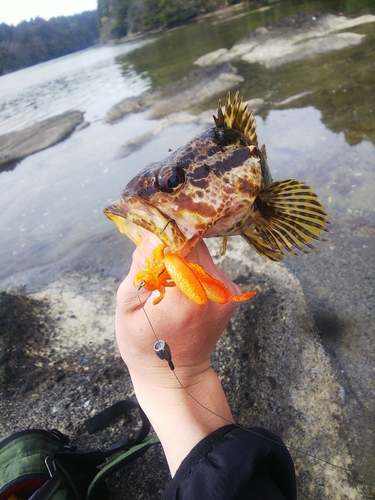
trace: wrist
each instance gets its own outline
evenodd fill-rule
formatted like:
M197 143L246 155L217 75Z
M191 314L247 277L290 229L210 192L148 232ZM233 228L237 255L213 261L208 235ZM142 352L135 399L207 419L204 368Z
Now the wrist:
M233 421L231 413L221 384L214 370L209 366L195 375L189 370L177 368L174 374L165 362L164 367L165 372L161 380L156 380L156 372L151 383L149 378L145 379L142 373L138 371L130 371L134 387L138 401L148 417L163 446L172 475L173 475L184 458L198 442L215 430ZM180 385L175 375L182 381Z
M138 384L139 390L148 388L153 390L160 389L182 389L183 387L187 389L197 387L204 383L209 376L208 371L213 371L211 367L211 362L209 358L203 360L198 363L187 365L182 365L172 357L172 366L167 361L159 359L154 352L152 357L144 358L140 361L135 363L126 363L133 382Z

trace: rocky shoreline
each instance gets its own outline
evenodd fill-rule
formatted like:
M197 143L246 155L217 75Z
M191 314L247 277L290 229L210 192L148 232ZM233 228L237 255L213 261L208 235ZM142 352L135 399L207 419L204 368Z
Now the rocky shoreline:
M196 64L203 67L228 62L234 59L241 59L248 63L259 63L269 70L291 62L304 59L320 53L333 51L359 44L365 35L349 32L337 33L337 31L351 28L362 24L375 22L375 15L366 15L353 19L349 19L344 16L335 16L319 11L317 12L303 12L293 17L280 20L266 27L258 28L239 41L230 49L219 49L204 55L197 60Z
M297 474L300 498L367 498L365 487L355 483L349 474L303 454L306 450L312 455L346 469L354 466L345 435L341 395L342 389L330 364L329 357L322 346L300 283L289 271L277 264L266 262L251 251L245 242L235 240L226 257L218 257L218 242L210 242L210 249L221 268L245 290L257 290L257 297L241 306L215 349L213 364L221 379L237 422L246 426L261 425L282 436L287 445L291 446ZM135 430L138 424L135 414L124 423L115 425L99 436L88 436L83 425L84 420L118 400L135 397L130 378L114 343L114 311L117 280L98 274L87 276L71 272L41 292L25 296L2 293L0 299L2 314L1 330L8 333L2 338L1 387L1 414L7 417L1 422L3 434L30 427L57 428L66 433L83 448L106 445ZM162 450L159 445L111 481L112 498L132 499L137 498L150 499L160 497L169 476Z
M195 62L197 68L179 80L147 91L138 96L125 99L117 103L109 109L103 121L106 125L120 120L130 113L146 111L149 119L168 118L171 124L183 121L199 121L199 117L185 112L193 108L198 108L211 101L213 97L225 95L227 89L241 83L244 79L229 62L241 59L248 63L258 63L269 69L294 61L304 59L319 53L333 51L360 44L364 35L348 32L337 32L363 24L375 22L375 15L366 15L353 19L319 12L301 13L289 18L282 19L266 27L258 28L239 41L230 49L220 48L201 57ZM24 157L52 146L70 136L75 131L90 125L84 119L83 112L72 110L35 124L22 130L0 136L0 170L12 169ZM255 110L259 108L263 103L255 103Z
M144 92L141 96L128 98L116 104L109 110L104 119L104 123L112 123L123 118L128 114L148 110L147 117L150 119L160 119L179 112L184 111L203 104L210 100L213 96L225 94L228 89L244 80L229 63L225 62L220 64L216 64L206 68L197 68L184 77L178 80L152 90Z
M240 239L231 239L226 257L218 257L218 242L209 242L210 251L221 268L245 290L257 290L257 297L241 306L215 349L213 364L221 379L237 422L246 426L263 426L279 434L290 448L296 467L299 497L314 500L337 498L367 499L374 498L363 477L346 471L356 470L358 453L353 458L353 441L361 442L356 430L348 430L345 414L345 392L338 370L322 343L316 321L297 275L285 267L261 259ZM88 436L84 427L84 420L119 400L134 397L131 380L117 350L114 338L114 319L115 297L119 279L99 270L85 270L81 272L69 271L37 292L29 293L11 287L0 294L0 354L1 426L3 435L30 427L56 428L68 434L81 449L102 448L134 431L139 423L135 415L131 415L99 435ZM129 113L148 110L150 118L167 117L165 123L150 133L157 134L165 127L182 120L207 120L207 112L196 116L186 112L193 101L202 105L217 94L223 96L228 88L242 80L230 64L233 55L244 57L252 51L254 35L265 43L269 35L260 31L231 49L207 55L205 60L198 61L202 66L185 78L166 87L151 90L138 97L122 101L109 110L104 121L109 124L121 119ZM19 132L0 137L0 164L6 167L26 156L66 138L84 124L82 112L72 111ZM170 477L161 447L157 445L136 462L110 480L111 499L158 499ZM321 38L329 47L332 41L325 31ZM143 136L133 139L131 146L146 140ZM259 109L264 101L253 101L251 106ZM302 57L311 55L300 43ZM353 298L360 302L359 292Z

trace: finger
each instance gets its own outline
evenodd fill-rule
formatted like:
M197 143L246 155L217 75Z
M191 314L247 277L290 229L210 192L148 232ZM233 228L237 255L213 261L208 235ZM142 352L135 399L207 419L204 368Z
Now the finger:
M141 287L137 289L134 284L136 273L145 269L145 260L150 257L155 246L161 243L157 237L144 229L144 238L140 244L133 253L131 266L128 274L123 281L120 286L117 293L117 303L123 312L127 314L132 312L138 309L144 305L150 297L152 293Z
M151 292L143 288L139 290L135 287L132 279L130 279L128 275L123 281L120 285L117 292L117 308L121 313L121 314L126 316L131 314L140 309L147 302L151 295Z
M132 264L129 272L135 274L139 271L143 271L145 268L145 261L150 258L153 251L156 246L162 243L153 233L147 232L147 233L142 241L133 253L132 260Z

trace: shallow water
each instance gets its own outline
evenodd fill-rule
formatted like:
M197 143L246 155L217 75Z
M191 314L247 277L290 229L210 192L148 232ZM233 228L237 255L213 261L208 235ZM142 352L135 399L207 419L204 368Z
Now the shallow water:
M109 46L90 49L72 54L5 75L0 78L0 134L6 133L23 128L43 119L53 116L71 109L79 109L85 113L85 119L90 121L101 120L110 106L119 100L133 95L137 95L150 85L150 80L146 77L139 76L135 71L128 69L124 74L115 62L115 58L148 43L146 39L113 46Z
M102 214L103 207L117 197L124 186L144 164L162 158L207 127L193 123L170 127L125 156L122 144L163 122L147 120L145 113L132 115L113 125L104 125L101 121L110 106L128 96L137 95L146 89L182 76L201 55L221 47L229 48L249 30L295 12L323 8L327 11L358 15L375 12L372 2L295 2L269 2L264 9L234 10L229 17L214 16L181 28L112 47L97 48L38 65L0 78L0 133L8 132L70 109L80 109L92 124L56 146L28 157L13 170L0 173L1 243L0 285L23 287L28 291L40 289L57 274L71 268L100 268L117 277L124 275L133 247ZM326 348L336 366L342 387L348 428L353 420L361 423L361 433L351 435L352 450L359 469L371 474L374 469L375 331L373 327L375 259L375 119L375 22L348 30L367 35L360 45L298 61L269 70L260 65L232 61L246 80L238 87L245 98L263 98L267 102L257 118L259 140L266 143L269 163L274 179L299 178L312 185L330 214L333 231L330 243L320 244L321 252L299 258L287 257L284 264L300 279ZM205 107L215 109L217 96Z

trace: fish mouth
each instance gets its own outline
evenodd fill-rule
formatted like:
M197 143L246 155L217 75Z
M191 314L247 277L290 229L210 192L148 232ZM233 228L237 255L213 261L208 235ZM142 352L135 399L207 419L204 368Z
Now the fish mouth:
M196 244L200 238L196 237L188 238L181 230L173 219L148 202L135 197L121 198L109 205L104 210L104 214L115 223L119 231L127 236L138 246L143 239L141 227L155 234L161 241L167 245L172 252L185 256Z

